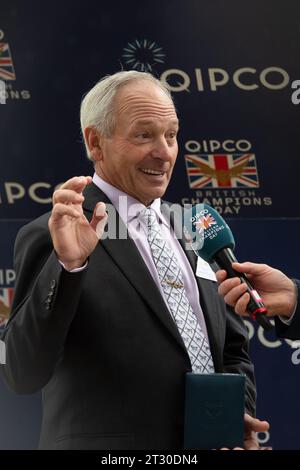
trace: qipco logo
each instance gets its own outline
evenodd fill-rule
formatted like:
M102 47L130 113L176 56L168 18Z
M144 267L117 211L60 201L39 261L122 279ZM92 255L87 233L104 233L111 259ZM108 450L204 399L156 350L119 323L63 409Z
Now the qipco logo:
M281 347L284 343L288 344L293 351L291 356L291 360L294 365L300 364L300 341L295 341L287 339L277 339L279 338L272 339L268 339L265 335L265 331L260 325L257 330L257 338L262 345L268 348L272 349ZM255 329L253 325L250 321L244 319L244 322L248 330L249 337L250 341L255 335ZM274 321L273 319L269 321L274 325Z
M216 67L205 70L200 68L196 68L190 73L178 68L165 70L161 75L160 80L167 86L171 92L196 91L201 92L206 91L217 92L227 85L232 84L241 90L248 92L254 91L258 89L263 88L273 91L282 90L289 84L290 79L289 75L283 68L275 66L270 66L261 70L251 67L243 67L238 69L231 73L222 68Z
M263 447L264 446L268 444L269 444L270 438L270 433L267 431L263 432L257 433L257 439L259 443L259 445Z

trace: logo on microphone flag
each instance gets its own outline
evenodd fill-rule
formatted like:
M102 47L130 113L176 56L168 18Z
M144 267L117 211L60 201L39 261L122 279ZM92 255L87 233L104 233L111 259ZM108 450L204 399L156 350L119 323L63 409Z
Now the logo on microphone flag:
M11 309L13 299L14 289L10 287L6 287L8 288L0 288L0 328L4 327L9 317L9 316Z
M213 226L213 225L217 225L217 223L214 217L210 214L203 216L198 220L200 221L195 222L195 225L199 232L200 232L209 228Z
M15 72L11 55L10 50L8 43L1 43L0 41L0 78L1 78L5 80L15 80L16 78Z
M185 159L190 189L206 188L246 188L244 187L259 188L259 182L255 156L252 152L247 154L191 154L185 155Z

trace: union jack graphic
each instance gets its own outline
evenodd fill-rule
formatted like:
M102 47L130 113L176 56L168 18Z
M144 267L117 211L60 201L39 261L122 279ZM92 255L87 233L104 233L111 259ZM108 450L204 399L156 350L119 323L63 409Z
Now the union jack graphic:
M247 154L215 154L185 155L185 158L190 188L194 189L206 187L217 188L259 187L259 183L255 155L251 153Z
M0 43L0 78L1 78L5 80L15 80L16 78L15 72L9 46L7 43Z
M0 328L4 326L8 319L11 309L13 299L14 289L12 288L0 288Z
M212 217L209 213L208 215L201 217L195 224L196 227L199 231L200 232L203 230L210 228L212 225L216 225L217 223L213 216Z

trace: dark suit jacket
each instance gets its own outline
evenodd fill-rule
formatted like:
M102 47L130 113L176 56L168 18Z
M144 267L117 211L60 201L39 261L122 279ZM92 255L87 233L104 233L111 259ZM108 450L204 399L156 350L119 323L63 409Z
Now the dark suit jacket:
M300 299L300 281L298 280L294 280L297 286L298 290L298 303L297 308L290 325L285 325L280 319L276 318L275 317L275 321L276 331L278 336L281 337L293 340L299 340L300 338L300 307L299 303Z
M174 449L183 447L184 393L184 374L191 369L189 357L177 328L135 244L132 239L102 240L90 257L87 270L79 273L69 273L61 268L54 253L47 224L49 213L20 229L15 246L15 265L17 273L15 297L12 315L3 336L7 350L7 363L3 370L7 384L18 393L32 393L43 388L43 418L40 443L42 449ZM197 279L216 371L242 373L247 375L246 408L249 413L254 414L255 390L252 365L248 355L247 331L239 317L227 310L223 300L218 296L215 282ZM85 192L85 213L90 218L97 201L111 202L93 183ZM196 257L189 251L188 255L194 271L196 267Z

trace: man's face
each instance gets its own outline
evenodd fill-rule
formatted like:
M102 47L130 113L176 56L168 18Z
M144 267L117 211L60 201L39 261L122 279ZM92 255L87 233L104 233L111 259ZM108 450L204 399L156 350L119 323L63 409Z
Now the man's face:
M178 126L178 119L172 102L162 90L150 82L145 81L131 83L123 87L118 91L115 99L116 125L113 135L109 138L101 136L100 141L100 157L95 166L96 171L103 179L141 202L145 205L149 205L154 199L163 196L169 183L178 152L177 138Z

